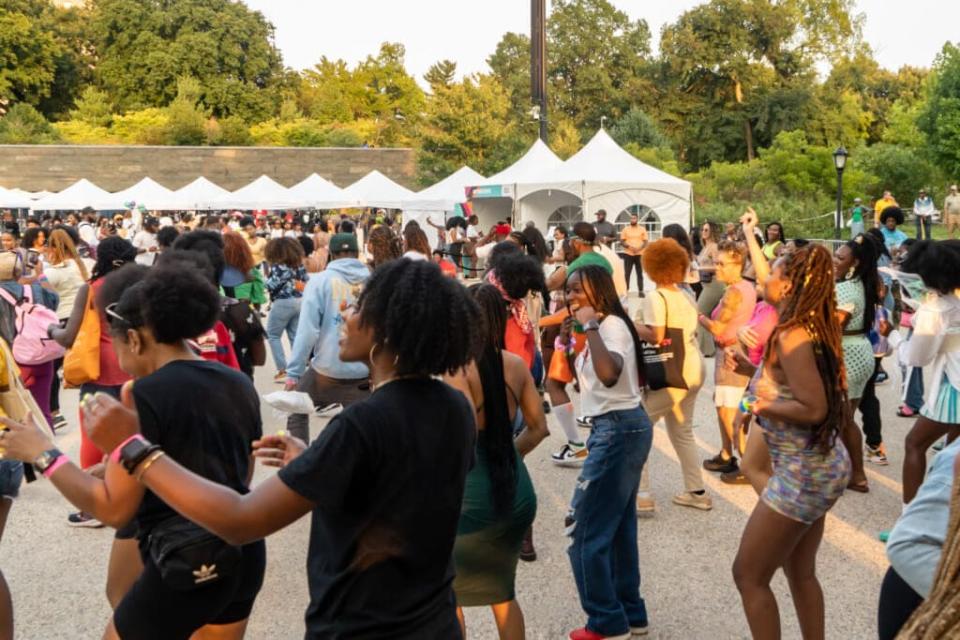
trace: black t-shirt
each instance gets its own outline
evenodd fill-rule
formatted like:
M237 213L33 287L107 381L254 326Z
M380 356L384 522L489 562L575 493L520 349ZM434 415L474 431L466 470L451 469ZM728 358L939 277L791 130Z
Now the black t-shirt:
M317 440L278 475L288 487L316 504L313 512L308 561L308 577L311 599L306 616L306 638L460 638L455 612L452 554L467 473L473 464L476 429L472 410L462 394L442 382L427 378L390 382L367 399L348 408L331 421Z
M135 382L133 391L143 436L152 443L160 445L169 457L198 475L242 493L248 493L247 480L250 469L250 457L253 441L262 437L262 427L258 395L251 381L241 373L218 363L199 360L181 360L171 362L149 375ZM175 515L174 511L148 490L137 512L138 538L144 541L156 523Z

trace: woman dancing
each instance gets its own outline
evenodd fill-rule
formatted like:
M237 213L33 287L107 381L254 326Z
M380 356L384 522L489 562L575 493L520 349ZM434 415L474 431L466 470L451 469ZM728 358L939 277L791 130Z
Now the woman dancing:
M816 555L823 533L825 515L847 487L850 473L850 458L838 436L849 419L850 408L845 390L840 327L835 320L836 308L831 257L825 248L811 245L778 260L765 286L765 299L778 307L780 324L769 340L762 367L754 378L756 399L748 403L764 434L774 470L745 528L732 570L754 639L781 638L779 610L769 583L778 568L784 569L792 594L804 639L824 638L824 606L822 590L815 574Z

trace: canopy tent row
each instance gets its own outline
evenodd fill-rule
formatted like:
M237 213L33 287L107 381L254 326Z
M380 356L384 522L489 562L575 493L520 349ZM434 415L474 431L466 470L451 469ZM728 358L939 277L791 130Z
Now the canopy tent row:
M483 176L469 167L465 166L443 180L423 190L401 203L404 214L404 222L415 221L419 224L426 234L431 246L437 246L437 231L427 223L427 219L436 224L443 224L448 217L455 215L464 215L463 206L467 200L466 191L469 186L484 180Z
M356 202L365 207L391 209L402 209L404 201L414 196L414 192L396 183L378 171L374 170L344 189L344 194L352 201Z
M677 223L686 227L690 224L692 208L692 184L644 163L619 146L602 128L587 145L564 163L539 141L514 165L471 189L472 202L484 228L512 211L517 227L532 220L540 229L584 219L584 215L603 209L607 211L610 222L617 222L618 217L642 212L646 222L656 233L666 224Z
M34 202L29 196L17 190L8 190L0 187L0 208L13 209L28 209L33 206Z

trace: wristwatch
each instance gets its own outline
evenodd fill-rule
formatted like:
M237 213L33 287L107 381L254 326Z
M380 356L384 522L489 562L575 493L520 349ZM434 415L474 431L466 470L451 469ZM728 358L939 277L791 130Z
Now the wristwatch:
M142 437L138 437L131 440L120 449L120 461L128 473L132 475L138 466L153 452L162 448L158 445L154 445Z
M591 320L583 325L584 332L591 331L598 331L600 327L599 323L595 320Z
M43 474L63 453L58 449L54 448L45 451L38 456L32 463L36 470Z

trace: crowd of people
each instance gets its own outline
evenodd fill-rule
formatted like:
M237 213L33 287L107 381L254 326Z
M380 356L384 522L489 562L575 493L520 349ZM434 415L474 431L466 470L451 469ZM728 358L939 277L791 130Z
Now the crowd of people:
M310 513L306 638L458 638L467 635L463 607L490 607L501 639L525 638L525 620L515 583L518 561L536 561L537 494L524 460L539 454L578 473L563 528L585 625L569 634L575 640L644 636L651 626L641 588L637 517L656 514L648 462L655 425L662 421L680 464L682 485L671 501L679 507L712 511L703 474L715 473L726 483L751 485L758 495L731 569L753 637L780 638L780 617L770 579L783 568L804 638L825 636L825 604L815 567L826 515L846 491L869 493L865 464L888 465L876 386L888 378L883 359L896 352L904 384L899 414L917 419L904 444L903 513L885 536L890 562L878 606L879 638L933 638L960 633L956 610L960 507L954 482L960 397L960 241L932 241L922 221L913 240L898 229L905 215L894 202L835 249L797 237L749 209L737 223L649 228L635 215L618 229L601 210L595 220L546 230L501 221L484 231L475 215L421 224L381 210L360 216L153 215L135 208L108 218L94 211L21 221L5 215L0 261L0 346L12 352L21 381L38 409L26 416L0 416L0 534L24 474L47 477L75 508L66 519L73 526L114 528L106 589L112 611L104 638L242 638L268 564L264 538ZM291 414L280 433L266 433L253 379L270 355L282 389L306 394L315 412ZM693 432L696 407L711 371L721 451L701 461ZM73 461L56 447L57 432L76 422L81 430L80 455ZM13 637L13 614L9 590L0 573L0 639ZM548 435L548 413L563 432L563 447L546 455L535 451ZM65 416L59 399L65 387L80 389L80 415ZM255 460L281 470L252 484ZM311 433L311 415L330 419L319 433ZM928 449L947 441L927 471Z

